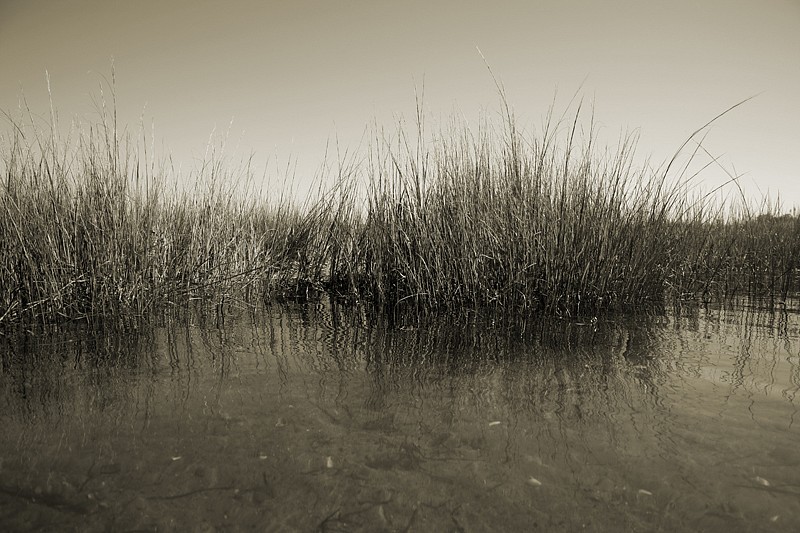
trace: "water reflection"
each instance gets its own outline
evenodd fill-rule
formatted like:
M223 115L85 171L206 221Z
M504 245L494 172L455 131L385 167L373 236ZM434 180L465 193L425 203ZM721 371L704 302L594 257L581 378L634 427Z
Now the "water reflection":
M2 337L0 460L0 524L11 530L74 526L83 529L225 529L231 526L307 530L482 530L579 529L791 529L800 527L800 453L796 448L800 320L796 304L773 311L753 303L723 308L685 307L665 316L616 317L585 324L556 320L517 322L474 317L417 324L375 318L363 310L325 302L233 312L221 320L200 314L168 317L155 327L81 328Z

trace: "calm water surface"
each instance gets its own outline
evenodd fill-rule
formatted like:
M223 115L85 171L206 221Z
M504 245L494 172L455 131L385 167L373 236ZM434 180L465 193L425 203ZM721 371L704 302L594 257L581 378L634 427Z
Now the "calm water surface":
M601 320L596 327L561 321L508 325L477 319L461 326L445 321L414 327L373 321L366 315L325 304L269 308L260 314L232 313L224 321L196 318L167 321L155 328L99 333L79 329L0 338L0 531L165 531L727 531L800 531L800 314L795 303L774 313L750 305L731 310L692 308L660 317Z

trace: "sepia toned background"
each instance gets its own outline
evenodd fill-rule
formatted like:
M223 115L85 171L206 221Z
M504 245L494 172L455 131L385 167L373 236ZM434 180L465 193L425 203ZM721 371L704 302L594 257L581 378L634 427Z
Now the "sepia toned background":
M53 101L63 125L75 117L88 122L96 118L101 86L110 78L112 60L116 74L115 90L120 121L136 132L142 123L164 153L170 153L176 166L186 170L201 161L210 136L227 137L226 153L235 160L255 153L254 162L272 175L295 169L298 184L308 183L322 161L328 141L356 151L372 121L390 128L402 117L413 122L416 95L423 91L428 124L433 129L455 114L474 122L482 112L496 119L500 106L497 88L478 49L503 86L522 128L537 132L552 103L557 116L569 107L574 94L593 107L601 142L614 145L622 132L640 131L639 156L657 164L668 158L693 131L736 102L756 96L717 122L704 144L730 172L742 173L741 185L752 196L781 194L785 211L800 203L800 4L797 0L547 1L265 1L214 2L202 0L143 1L73 0L53 1L1 0L0 5L0 109L16 117L23 96L31 110L46 120L49 112L47 72ZM711 190L728 178L719 168L709 168L703 175L702 189Z

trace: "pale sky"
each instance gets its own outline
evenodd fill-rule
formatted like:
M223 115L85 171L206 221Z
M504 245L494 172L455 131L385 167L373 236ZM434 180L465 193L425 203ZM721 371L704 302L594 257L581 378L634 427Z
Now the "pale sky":
M0 109L14 113L22 93L34 111L46 117L49 112L45 71L49 73L53 99L63 124L75 116L92 121L98 89L114 58L119 119L135 130L142 115L149 130L154 123L157 140L187 167L203 155L210 133L231 131L226 152L235 160L255 151L257 161L283 167L291 156L297 159L298 180L307 181L321 162L327 139L338 137L340 145L353 149L372 120L391 128L399 115L413 121L416 90L424 85L429 128L455 113L474 121L483 109L491 114L501 111L496 89L476 46L501 81L522 128L538 130L556 94L556 111L563 111L575 91L592 103L602 142L615 142L622 130L640 130L639 156L659 163L669 157L689 134L728 107L750 96L759 95L715 124L704 145L728 168L744 174L741 184L751 194L780 193L785 206L800 205L800 0L635 0L347 1L62 0L58 1L0 0ZM709 190L724 180L723 173L713 168L703 175L702 188Z

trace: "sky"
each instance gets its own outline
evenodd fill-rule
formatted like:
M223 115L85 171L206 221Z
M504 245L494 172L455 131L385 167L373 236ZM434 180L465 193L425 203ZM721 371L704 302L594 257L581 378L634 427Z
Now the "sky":
M225 152L233 162L252 154L256 167L267 166L267 175L282 174L290 164L301 190L322 163L327 145L357 152L370 123L393 129L400 118L413 123L417 96L424 90L424 109L429 130L457 115L471 122L483 114L500 119L501 104L492 74L501 82L521 129L538 132L551 104L558 115L568 109L573 95L592 105L600 142L613 145L626 130L639 133L638 157L655 165L669 158L691 133L724 110L748 97L755 97L714 123L704 145L729 172L741 174L740 184L751 198L779 194L786 209L800 204L800 0L542 0L267 1L149 0L0 0L0 110L16 114L23 96L31 110L46 118L50 109L47 79L60 122L96 120L98 96L114 65L118 118L134 132L143 124L162 152L169 152L177 166L186 171L203 158L209 138L226 139ZM728 180L724 171L714 166L700 175L698 186L707 191ZM0 134L10 131L7 121L1 122Z

